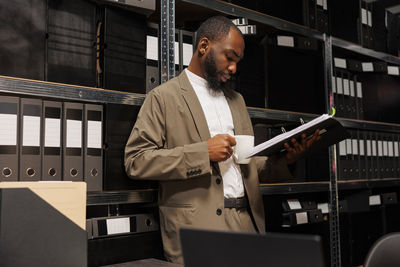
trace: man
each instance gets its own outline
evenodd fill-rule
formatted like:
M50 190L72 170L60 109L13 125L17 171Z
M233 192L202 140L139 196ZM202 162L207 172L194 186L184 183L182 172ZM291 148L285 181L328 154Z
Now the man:
M183 263L178 235L179 228L186 227L220 230L258 232L264 232L265 228L263 203L259 188L259 172L263 177L280 178L291 178L288 164L293 164L311 144L317 139L318 133L309 139L302 138L301 143L294 140L292 146L285 144L288 151L286 155L278 155L268 159L261 157L252 159L248 165L237 165L231 156L236 143L234 135L253 135L252 125L242 96L230 88L230 78L236 71L237 63L242 59L245 45L242 34L230 20L224 17L213 17L204 22L198 30L195 51L188 68L178 76L151 91L146 98L125 149L125 165L127 174L134 179L160 180L159 200L160 222L165 255L169 261Z

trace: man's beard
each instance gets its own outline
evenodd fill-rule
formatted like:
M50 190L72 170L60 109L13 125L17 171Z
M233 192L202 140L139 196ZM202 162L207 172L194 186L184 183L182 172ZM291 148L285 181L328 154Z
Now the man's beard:
M205 59L205 79L207 82L210 89L216 92L220 92L222 91L225 95L230 94L232 93L235 88L236 90L236 76L232 74L230 74L231 76L232 77L225 82L220 81L218 78L219 74L220 76L224 75L224 71L218 72L217 71L214 55L214 51L212 49L207 55Z

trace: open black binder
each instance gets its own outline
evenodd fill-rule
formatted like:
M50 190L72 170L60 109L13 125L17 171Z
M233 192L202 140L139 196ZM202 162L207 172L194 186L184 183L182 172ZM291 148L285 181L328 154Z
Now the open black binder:
M330 115L324 114L306 123L305 123L294 129L290 131L281 134L271 139L256 146L249 151L248 157L257 156L269 156L278 152L284 150L284 143L289 141L293 138L298 139L304 132L307 136L310 136L319 128L321 139L313 144L307 152L310 153L318 149L326 148L343 140L351 136L349 134L346 130L341 124L340 122Z

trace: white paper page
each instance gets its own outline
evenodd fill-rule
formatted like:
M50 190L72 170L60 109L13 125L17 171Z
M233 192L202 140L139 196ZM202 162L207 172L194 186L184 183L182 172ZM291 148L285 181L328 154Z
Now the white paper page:
M344 95L350 95L350 91L349 80L347 79L343 79L343 89Z
M47 118L45 120L45 135L44 146L47 147L60 147L61 143L61 136L60 138L61 132L61 119Z
M88 124L88 130L87 135L88 133L87 140L87 147L90 148L97 148L101 149L102 147L102 122L100 121L90 121L89 119Z
M328 203L318 203L317 208L320 209L323 214L325 214L329 213L329 207Z
M399 143L398 142L394 142L394 155L395 157L399 157Z
M308 223L307 214L307 212L299 212L301 213L296 213L296 220L297 224L304 224Z
M367 14L367 10L362 8L361 11L361 20L362 24L368 25Z
M82 148L82 121L76 120L67 120L66 125L67 130L66 131L66 147L71 148Z
M355 139L350 140L352 141L352 154L355 155L359 155L358 148L358 141L359 140Z
M174 56L175 64L178 65L179 65L179 42L175 42L174 49Z
M278 46L294 47L294 38L291 36L277 36L277 42Z
M326 10L328 9L327 4L327 0L323 0L323 9Z
M191 44L183 43L183 64L184 66L188 66L192 57L193 53L193 45Z
M379 140L378 143L378 156L383 156L383 145L382 141Z
M146 58L148 59L158 61L158 38L156 37L151 36L147 36L147 41Z
M394 149L393 145L394 147L394 142L389 141L388 144L388 155L389 157L393 157L394 155Z
M363 72L372 72L374 71L373 64L372 62L362 62L362 68Z
M321 6L322 8L323 4L323 0L317 0L317 5Z
M384 156L388 156L388 142L386 141L384 141L382 142L383 146L383 154Z
M362 83L361 82L357 82L357 97L362 98Z
M364 156L365 155L364 146L364 140L359 140L359 154L360 156Z
M346 150L346 140L342 140L344 141L339 142L339 155L341 156L345 156L347 155Z
M116 234L129 233L130 231L130 222L129 218L117 218L113 219L108 219L106 220L107 230L107 234L111 235L112 234Z
M332 76L332 92L335 93L336 93L336 77L334 76Z
M343 87L342 78L337 77L336 79L337 89L337 93L339 94L343 94Z
M372 140L371 144L372 148L372 156L377 156L377 155L376 140Z
M369 205L372 206L377 205L381 205L381 200L380 195L373 195L369 196Z
M41 129L40 122L40 117L36 116L23 116L23 140L22 145L25 146L40 146L40 127Z
M390 75L394 75L399 76L400 74L399 67L395 66L388 66L387 69L388 74Z
M339 68L343 68L346 69L347 67L346 60L341 58L334 58L334 66Z
M372 14L369 10L367 13L368 17L368 26L372 27Z
M15 114L0 114L0 126L1 124L0 131L0 145L10 145L14 146L17 145L17 115Z
M249 151L248 157L250 157L260 152L274 144L278 143L284 140L288 137L302 132L308 128L318 124L319 123L328 119L332 117L328 114L324 114L314 119L309 122L302 125L290 131L283 134L277 136L263 143L256 146Z
M298 209L302 209L300 202L296 199L288 199L287 202L288 204L290 209L293 210Z
M351 97L355 97L355 96L354 81L352 80L350 80L350 95Z
M347 155L351 155L352 153L352 140L350 139L346 139L346 153Z

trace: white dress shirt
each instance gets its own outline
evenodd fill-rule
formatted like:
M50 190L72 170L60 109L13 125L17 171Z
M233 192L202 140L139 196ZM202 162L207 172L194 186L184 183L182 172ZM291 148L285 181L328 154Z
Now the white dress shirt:
M216 92L210 89L206 80L189 71L188 69L185 69L187 76L198 98L205 116L210 133L210 136L213 137L218 134L228 134L234 137L234 128L231 111L223 92ZM236 198L244 196L244 187L239 165L234 162L233 157L228 158L230 159L218 163L222 176L224 188L224 198Z

